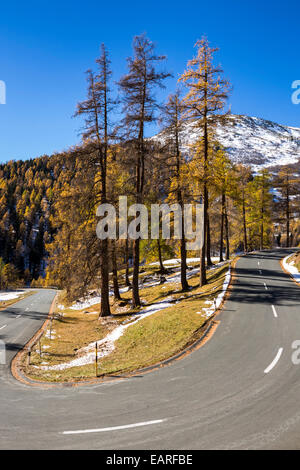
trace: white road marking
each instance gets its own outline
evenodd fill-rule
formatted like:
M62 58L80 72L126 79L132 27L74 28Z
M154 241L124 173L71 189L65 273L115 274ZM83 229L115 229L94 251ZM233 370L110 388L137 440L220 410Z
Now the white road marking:
M144 426L161 423L167 420L165 419L161 419L157 420L154 420L150 421L142 422L126 425L124 425L112 427L93 429L82 430L70 431L65 431L61 433L59 434L62 434L67 435L72 434L93 433L104 432L127 429L132 428Z
M264 283L265 290L268 290L268 288L265 282Z
M0 330L4 329L7 325L3 325L5 326L0 327Z
M259 267L260 263L258 260L258 265Z
M19 314L19 315L15 317L17 319L21 317L21 314Z
M283 348L279 348L279 349L274 359L271 363L264 371L265 375L266 374L272 370L275 366L279 360L283 351Z
M274 316L276 319L278 316L276 310L273 304L272 307L272 308Z
M27 311L29 310L29 307L28 307L24 310Z

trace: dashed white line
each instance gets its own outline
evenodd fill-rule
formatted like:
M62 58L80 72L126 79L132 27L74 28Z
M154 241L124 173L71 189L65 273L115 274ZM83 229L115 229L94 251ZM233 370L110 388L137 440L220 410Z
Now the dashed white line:
M15 317L17 319L21 317L21 314L20 314Z
M268 290L268 288L265 282L264 283L265 290Z
M283 348L279 348L279 349L274 359L271 363L264 371L265 375L266 374L272 370L275 366L279 360L283 351Z
M0 327L0 330L4 329L7 325L3 325L5 326Z
M107 432L111 431L120 430L138 427L156 424L162 423L163 422L167 420L165 419L158 419L160 420L155 420L143 422L136 423L127 425L123 425L119 426L102 428L94 429L81 430L69 431L65 431L59 434L69 435L70 434L95 433L102 432Z
M273 304L272 306L272 310L275 318L279 317L278 316L278 315L274 306Z

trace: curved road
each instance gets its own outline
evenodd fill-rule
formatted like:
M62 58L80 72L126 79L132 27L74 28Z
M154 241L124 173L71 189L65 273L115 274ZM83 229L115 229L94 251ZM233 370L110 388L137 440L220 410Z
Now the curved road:
M218 319L220 324L212 338L203 347L169 366L144 375L108 383L81 387L35 388L21 384L12 377L8 366L0 366L0 448L31 449L258 449L300 449L300 365L294 364L292 343L300 338L300 288L280 269L279 260L290 251L276 250L249 255L240 259L236 265L237 277L231 295ZM7 343L9 361L44 320L55 293L43 290L0 313L0 338Z

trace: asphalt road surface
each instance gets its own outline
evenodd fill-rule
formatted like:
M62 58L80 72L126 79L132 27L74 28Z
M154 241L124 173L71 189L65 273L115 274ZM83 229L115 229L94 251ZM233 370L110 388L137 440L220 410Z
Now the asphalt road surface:
M212 338L201 348L181 360L159 370L139 376L98 385L40 389L21 384L11 376L9 366L0 366L0 448L5 449L243 449L300 449L300 367L292 359L293 352L298 357L294 342L300 339L300 288L280 268L279 261L289 250L275 250L241 257L236 266L237 278L230 297L218 319L220 324ZM0 338L8 344L8 363L20 347L28 340L43 321L48 311L55 292L50 290L43 290L0 313Z

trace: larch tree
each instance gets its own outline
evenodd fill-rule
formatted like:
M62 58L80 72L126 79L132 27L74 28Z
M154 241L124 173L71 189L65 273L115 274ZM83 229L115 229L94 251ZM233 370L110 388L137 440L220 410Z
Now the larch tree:
M112 135L109 129L109 114L113 105L110 92L109 84L111 76L110 63L107 51L102 43L100 57L96 60L98 67L97 74L90 70L87 71L88 91L88 95L86 100L78 103L75 116L85 116L85 125L82 136L84 141L88 141L91 145L92 149L91 158L91 164L99 167L100 181L100 193L98 202L104 205L107 201L107 158L109 142ZM101 275L101 306L100 317L105 317L110 315L109 293L109 269L108 240L107 238L100 241Z
M168 158L167 163L169 174L168 176L171 181L170 193L169 197L180 205L182 214L181 219L181 232L180 247L181 269L181 286L183 291L187 291L189 287L187 280L187 265L186 261L187 255L185 234L184 227L184 192L181 168L185 164L185 160L182 154L181 149L180 134L183 127L183 121L182 114L183 108L180 97L179 90L175 93L170 95L166 104L163 109L161 120L165 125L168 137L166 144L167 149L166 150Z
M197 53L195 57L187 63L187 68L179 79L189 89L183 100L183 104L185 108L185 118L190 121L194 122L195 128L201 129L202 152L197 156L203 160L203 179L202 198L204 209L203 215L204 219L203 224L203 244L200 254L200 286L207 284L206 273L206 265L205 260L207 241L209 237L208 228L208 206L209 202L207 185L209 148L213 139L213 133L218 117L225 105L229 90L229 82L222 77L223 70L218 66L214 66L213 61L214 53L219 49L215 48L211 48L207 39L204 38L196 43Z
M288 166L283 166L275 176L273 184L277 191L278 196L274 206L276 209L276 213L280 222L284 222L285 226L286 240L286 247L290 247L293 242L291 231L291 222L299 213L299 196L300 182L299 175L294 170L294 169Z
M252 174L250 168L240 164L236 166L236 178L235 191L234 198L242 216L243 236L243 248L244 252L248 253L248 237L247 220L247 216L248 198L249 184L252 178Z
M143 199L145 186L145 170L147 155L147 147L145 141L145 126L155 120L155 112L158 106L153 90L158 87L163 87L163 82L170 74L157 70L157 65L161 63L167 57L155 55L155 45L143 34L134 38L133 45L134 52L133 57L127 58L128 73L121 78L119 82L119 86L122 93L124 118L122 124L132 145L132 150L133 162L131 159L135 172L135 199L137 204L143 203ZM133 309L141 305L139 293L139 272L140 250L140 238L133 241L133 270L132 291Z
M152 204L164 204L166 201L170 186L170 177L171 166L169 161L170 157L167 150L167 145L162 145L159 143L154 143L151 150L149 146L148 160L149 160L147 175L148 182L146 191L144 201L150 211ZM143 240L141 247L141 255L145 257L147 260L156 261L158 257L159 267L159 273L162 275L168 272L163 263L164 258L173 255L173 251L169 240L163 238L162 224L164 220L162 212L159 212L158 217L158 226L154 238L150 240Z
M54 285L66 289L68 300L72 300L78 296L85 295L91 283L95 281L100 271L101 260L99 256L99 241L96 236L96 219L95 206L96 194L94 181L95 175L95 170L91 165L87 165L86 157L90 155L87 148L86 153L74 150L68 154L61 156L65 165L56 181L55 190L55 200L53 206L53 212L50 219L55 231L54 240L45 246L50 256L47 272L47 280Z
M248 208L249 206L248 214L251 248L263 250L265 248L270 247L270 237L272 228L271 211L272 195L270 191L271 187L271 176L267 169L262 169L258 173L249 184L249 189L248 193L249 201Z
M129 181L129 174L126 168L122 167L122 151L120 145L113 145L108 152L108 166L107 170L108 186L107 195L110 202L116 208L118 204L119 194L126 195L130 194L131 187ZM121 300L118 277L118 261L120 256L121 240L110 240L110 249L112 265L112 272L114 299L117 301ZM126 258L125 263L127 269L127 260L128 254L125 247L125 254ZM126 237L125 243L129 240Z
M217 190L221 199L221 213L220 236L219 259L221 263L223 261L224 239L224 228L225 230L226 252L226 260L229 260L230 256L229 233L229 228L227 204L227 198L233 189L233 165L223 149L218 145L216 145L212 165L211 172L212 174L211 183Z

